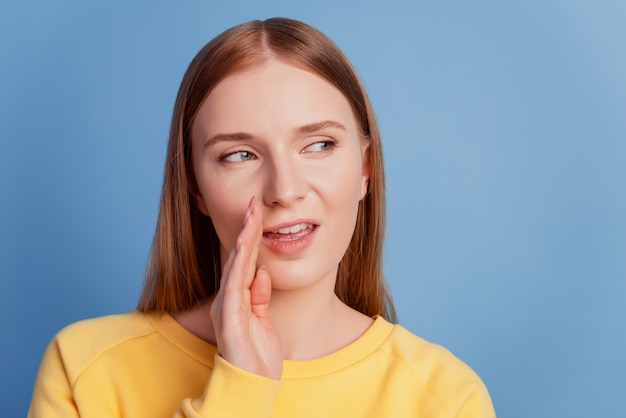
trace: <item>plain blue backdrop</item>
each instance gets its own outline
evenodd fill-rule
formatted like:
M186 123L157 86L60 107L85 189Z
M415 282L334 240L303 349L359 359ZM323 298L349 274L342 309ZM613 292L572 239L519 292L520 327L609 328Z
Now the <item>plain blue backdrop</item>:
M233 2L185 1L89 2L63 1L4 1L0 8L0 386L2 417L25 416L40 357L56 330L79 319L134 309L155 224L170 115L180 79L191 58L209 39L235 23L278 15L301 19L323 30L345 51L360 72L375 107L383 135L388 187L388 224L384 266L396 300L401 322L415 333L447 347L476 370L489 388L499 417L554 417L625 416L626 326L626 2L533 0L520 2L476 1L296 2L287 0Z

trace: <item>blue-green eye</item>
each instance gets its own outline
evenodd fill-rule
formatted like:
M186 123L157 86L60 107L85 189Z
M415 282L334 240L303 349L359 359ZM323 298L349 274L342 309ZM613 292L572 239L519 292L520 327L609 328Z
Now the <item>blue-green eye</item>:
M249 161L255 159L255 155L252 153L248 151L237 151L221 156L220 159L221 161L236 162L242 162Z
M305 150L307 152L322 152L331 150L337 144L333 141L331 140L327 140L325 141L320 141L312 144L306 147Z

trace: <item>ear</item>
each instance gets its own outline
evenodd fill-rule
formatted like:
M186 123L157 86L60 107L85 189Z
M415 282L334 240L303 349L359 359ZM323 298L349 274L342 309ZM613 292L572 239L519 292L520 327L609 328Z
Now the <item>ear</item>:
M369 141L364 143L362 147L362 175L361 182L360 201L367 195L369 186L370 170L370 162Z
M210 217L210 213L209 212L206 204L201 194L197 192L193 195L196 201L197 206L201 213L203 213L205 216Z
M187 182L187 187L188 193L192 196L195 201L197 206L201 213L208 217L210 216L206 203L203 198L203 197L199 191L196 183L194 178L188 175Z

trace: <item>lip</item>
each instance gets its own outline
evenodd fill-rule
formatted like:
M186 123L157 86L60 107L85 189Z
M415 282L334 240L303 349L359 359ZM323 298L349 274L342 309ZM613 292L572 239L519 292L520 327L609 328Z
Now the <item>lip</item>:
M311 224L315 227L319 226L319 223L317 221L310 219L298 219L296 220L289 221L274 225L270 227L264 228L263 234L271 233L278 230L282 228L288 228L296 225L305 223L306 224Z
M280 254L289 255L295 254L307 248L313 241L319 228L319 223L310 219L299 219L274 225L263 230L262 242L272 251ZM304 234L300 231L292 234L285 234L285 239L279 240L268 235L274 235L274 232L280 229L289 228L301 224L309 224L314 227L309 232Z

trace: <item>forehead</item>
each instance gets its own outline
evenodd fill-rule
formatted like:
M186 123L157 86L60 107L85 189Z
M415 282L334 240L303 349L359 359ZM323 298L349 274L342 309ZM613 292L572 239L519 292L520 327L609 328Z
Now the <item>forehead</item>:
M335 120L346 126L348 131L357 132L356 121L349 102L339 90L326 80L312 72L285 61L277 59L270 59L257 66L233 73L225 78L216 85L200 108L194 124L194 132L199 124L205 136L223 132L247 131L254 130L271 132L280 129L286 129L324 120Z

